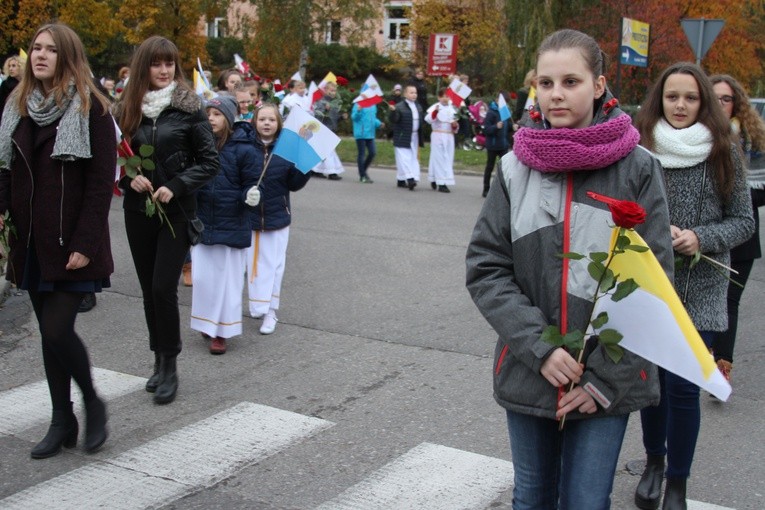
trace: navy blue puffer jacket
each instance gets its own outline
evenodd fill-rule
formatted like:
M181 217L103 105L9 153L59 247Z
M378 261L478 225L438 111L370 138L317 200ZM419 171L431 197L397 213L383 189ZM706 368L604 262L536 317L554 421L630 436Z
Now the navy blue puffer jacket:
M294 164L276 155L273 155L266 169L265 174L259 188L261 192L261 202L255 207L249 208L250 225L252 230L278 230L289 226L291 222L290 193L302 189L310 179L310 174L304 174L296 168ZM273 144L264 145L256 134L254 143L255 151L255 164L257 169L258 179L263 168L265 159L270 155L273 149Z
M260 168L257 164L257 157L254 145L255 133L252 126L245 122L236 122L233 133L219 152L221 172L197 191L197 214L204 224L205 228L202 233L201 243L208 245L220 244L235 248L247 248L251 242L251 231L248 213L249 208L244 202L248 190L257 183Z

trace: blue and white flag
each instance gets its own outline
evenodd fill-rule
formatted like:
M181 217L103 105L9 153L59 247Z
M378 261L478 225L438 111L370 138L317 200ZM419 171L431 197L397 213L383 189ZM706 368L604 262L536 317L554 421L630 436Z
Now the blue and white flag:
M340 138L329 129L301 108L294 108L290 112L272 152L293 163L301 172L307 173L330 154L340 142Z
M511 114L508 106L504 97L502 93L500 93L497 100L498 109L501 121L504 122L511 118Z

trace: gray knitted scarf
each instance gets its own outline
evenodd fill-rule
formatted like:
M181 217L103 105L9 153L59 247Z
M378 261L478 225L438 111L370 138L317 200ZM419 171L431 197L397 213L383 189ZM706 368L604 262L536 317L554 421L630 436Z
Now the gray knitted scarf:
M27 107L29 115L36 124L42 127L49 125L60 119L57 131L51 158L66 161L70 161L78 159L87 159L92 158L89 131L89 114L80 111L82 103L73 83L68 89L61 108L57 106L53 93L45 97L40 90L35 88L27 99ZM13 155L11 138L21 119L20 113L15 102L12 98L6 103L0 127L0 160L4 163L3 168L9 168Z

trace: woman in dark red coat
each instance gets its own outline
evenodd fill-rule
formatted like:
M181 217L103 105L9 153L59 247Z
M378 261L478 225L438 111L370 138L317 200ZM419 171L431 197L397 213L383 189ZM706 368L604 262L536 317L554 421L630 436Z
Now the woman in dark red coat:
M105 405L94 389L87 350L73 327L83 295L109 286L109 276L113 271L108 222L116 159L114 122L108 111L108 100L92 86L89 67L81 41L68 26L51 23L38 29L28 53L30 57L21 82L5 106L0 128L0 213L9 212L17 233L10 236L11 251L7 279L28 292L40 327L44 365L52 402L52 420L47 436L30 451L33 458L45 458L58 454L61 448L76 446L78 423L72 409L70 389L73 378L83 394L86 413L85 450L91 452L98 450L107 438ZM0 218L0 228L6 227Z

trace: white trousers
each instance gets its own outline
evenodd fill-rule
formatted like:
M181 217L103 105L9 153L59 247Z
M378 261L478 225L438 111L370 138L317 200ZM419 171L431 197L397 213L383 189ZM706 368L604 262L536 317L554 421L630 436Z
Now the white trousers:
M454 136L451 132L447 133L443 132L433 131L431 134L431 147L428 170L428 176L429 182L434 182L438 185L454 185L454 157L455 147Z
M280 301L281 286L285 268L286 254L289 237L289 226L283 229L272 231L254 231L251 245L247 250L247 283L249 302L249 312L251 316L256 317L267 313L269 309L278 310Z
M192 275L193 285L192 290L191 329L201 332L213 337L231 338L242 334L242 300L243 292L242 269L245 263L247 250L243 248L233 248L223 245L208 245L198 244L192 248Z
M325 175L336 174L340 174L344 172L344 168L340 159L335 150L333 150L327 157L326 159L314 167L312 170L316 172L321 173Z
M394 152L397 170L397 181L405 180L412 178L419 183L420 179L420 166L418 158L419 145L418 132L413 132L409 148L394 147Z

